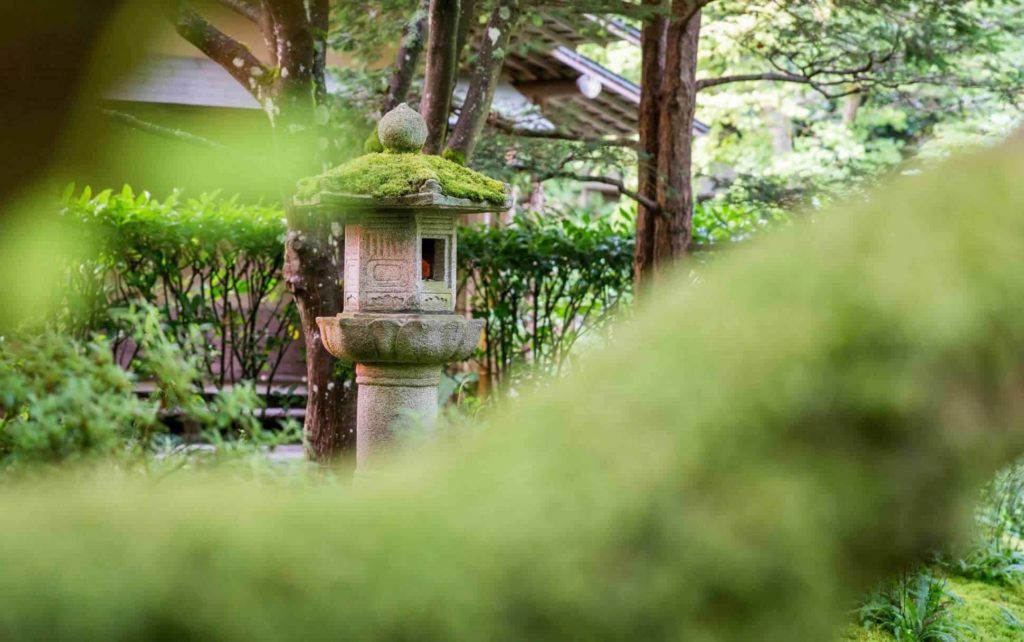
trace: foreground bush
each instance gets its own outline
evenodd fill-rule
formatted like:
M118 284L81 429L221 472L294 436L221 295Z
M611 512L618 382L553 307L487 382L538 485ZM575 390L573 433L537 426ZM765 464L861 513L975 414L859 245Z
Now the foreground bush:
M878 195L859 213L839 212L718 265L695 287L662 286L606 352L588 357L577 372L509 409L490 430L442 450L404 459L354 493L330 486L307 490L170 482L156 486L79 481L7 488L0 498L0 638L271 640L275 639L444 640L684 639L693 641L826 640L837 634L859 594L960 533L981 480L1024 445L1021 406L1024 366L1024 248L1024 155L1005 150L948 167Z

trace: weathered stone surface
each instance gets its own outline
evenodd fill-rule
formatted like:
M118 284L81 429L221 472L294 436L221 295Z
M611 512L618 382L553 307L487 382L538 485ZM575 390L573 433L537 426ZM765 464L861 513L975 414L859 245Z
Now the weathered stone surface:
M406 104L402 103L382 117L378 124L378 137L385 151L398 152L417 152L421 150L426 140L428 132L426 123L421 115Z
M341 359L358 363L387 364L397 363L438 365L463 360L471 356L479 340L484 320L464 318L456 315L353 314L343 313L335 317L317 318L323 343L331 353Z
M455 272L457 244L457 213L441 210L395 211L366 212L345 226L345 243L344 308L350 312L453 312L456 293ZM433 274L432 279L423 279L423 261L432 260ZM423 256L424 239L434 244L436 251L431 257Z
M394 444L396 424L403 421L431 425L437 414L437 389L440 377L440 367L435 365L373 364L359 364L356 369L358 389L357 442L357 468L363 474L376 462L381 461L379 456L392 448Z

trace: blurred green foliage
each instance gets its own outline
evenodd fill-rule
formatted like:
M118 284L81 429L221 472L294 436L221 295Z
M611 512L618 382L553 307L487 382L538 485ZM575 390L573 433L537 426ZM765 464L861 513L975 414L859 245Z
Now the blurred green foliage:
M574 377L565 378L506 408L488 431L395 461L363 488L350 491L331 485L305 489L186 479L153 485L72 478L33 486L10 485L0 497L0 638L19 639L215 638L220 640L321 639L685 639L697 641L824 640L836 634L857 594L963 533L980 481L1023 448L1020 405L1024 366L1024 274L1013 267L1024 251L1024 193L1018 187L1024 159L1018 146L948 165L933 176L908 178L857 208L773 236L712 266L696 284L684 274L650 292L607 349L587 356Z

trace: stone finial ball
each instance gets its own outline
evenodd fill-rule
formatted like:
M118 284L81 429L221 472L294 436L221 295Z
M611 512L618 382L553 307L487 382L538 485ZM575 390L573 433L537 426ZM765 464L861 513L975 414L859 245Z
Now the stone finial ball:
M402 103L382 117L378 124L378 137L385 150L395 152L419 152L427 139L427 127L425 121L421 115L406 104Z

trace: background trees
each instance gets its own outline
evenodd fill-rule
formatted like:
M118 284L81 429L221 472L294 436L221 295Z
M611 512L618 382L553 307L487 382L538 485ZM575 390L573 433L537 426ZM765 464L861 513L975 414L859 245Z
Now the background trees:
M693 155L692 125L699 94L737 83L793 83L812 88L830 100L868 95L874 92L898 92L914 85L989 89L1015 99L1022 79L1012 63L996 57L1010 46L1021 25L1013 12L1017 4L994 1L970 2L934 2L862 0L840 3L823 0L777 1L754 3L725 0L648 0L643 21L642 102L641 106L640 147L647 158L640 160L639 194L657 201L657 207L639 206L635 266L637 282L644 282L662 266L685 253L692 237L693 192L691 171ZM721 44L721 28L729 29L729 38L741 52L731 57L702 55L702 30L715 29L719 37L711 44ZM979 54L989 54L981 70L970 60ZM859 100L845 103L855 117Z

